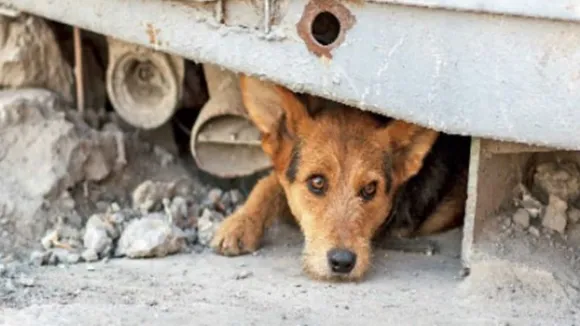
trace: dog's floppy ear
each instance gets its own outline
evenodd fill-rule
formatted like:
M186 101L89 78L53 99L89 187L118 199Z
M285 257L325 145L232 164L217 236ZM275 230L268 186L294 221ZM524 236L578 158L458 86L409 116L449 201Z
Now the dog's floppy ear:
M244 105L252 121L262 133L264 135L272 136L285 132L291 136L295 134L300 121L308 117L307 110L299 99L290 90L272 83L248 76L240 75L240 86Z
M399 120L392 120L384 129L380 131L380 140L387 143L385 147L389 148L390 164L392 166L393 174L398 183L403 183L418 173L423 165L423 161L439 136L439 132L410 123Z

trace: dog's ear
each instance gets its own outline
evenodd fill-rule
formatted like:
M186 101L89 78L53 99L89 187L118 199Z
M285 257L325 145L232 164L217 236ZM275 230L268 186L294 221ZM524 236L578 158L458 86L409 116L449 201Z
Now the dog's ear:
M248 76L240 75L240 85L243 103L252 121L263 134L272 137L275 135L281 136L281 133L286 133L290 136L295 135L300 122L308 118L308 113L305 106L302 103L290 90L272 83Z
M414 176L419 172L423 165L423 161L433 146L439 135L437 131L399 120L393 120L386 127L379 132L379 137L389 150L390 154L389 164L391 165L394 178L398 183L402 183Z

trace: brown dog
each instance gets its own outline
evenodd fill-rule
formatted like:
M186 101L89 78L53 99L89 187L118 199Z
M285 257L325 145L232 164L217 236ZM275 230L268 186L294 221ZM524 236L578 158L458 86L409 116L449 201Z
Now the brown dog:
M304 269L312 278L326 280L360 280L370 266L372 240L383 230L407 237L433 234L461 225L466 197L466 171L468 163L469 138L447 135L406 122L388 119L368 112L334 103L333 108L311 102L309 108L292 92L280 86L249 77L240 77L244 104L252 120L262 133L262 148L273 160L273 172L256 184L244 206L225 220L212 240L212 247L220 254L234 256L257 250L264 232L274 219L288 212L296 219L305 237L303 260Z

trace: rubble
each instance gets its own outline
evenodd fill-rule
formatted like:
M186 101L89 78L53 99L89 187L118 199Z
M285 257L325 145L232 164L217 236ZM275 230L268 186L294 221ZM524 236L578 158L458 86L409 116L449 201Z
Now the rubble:
M115 256L126 256L130 258L140 258L161 257L178 252L183 249L185 236L183 232L171 223L164 214L158 213L152 213L141 218L131 221L121 236Z
M111 169L103 169L102 165L114 164L117 155L115 139L113 135L96 131L81 123L76 124L69 121L64 112L67 108L53 92L39 89L0 90L0 129L2 133L0 140L0 170L5 171L0 177L0 220L7 220L3 227L6 234L0 240L0 249L11 251L15 248L28 248L47 232L51 225L57 223L56 219L63 214L74 218L74 201L66 194L68 189L86 180L101 181ZM56 235L52 234L43 241L44 247L51 247ZM95 165L102 168L95 169Z
M134 191L132 195L133 209L137 210L144 214L145 214L159 208L164 198L171 198L175 191L176 184L174 183L155 182L150 180L147 180L139 185Z
M580 195L580 170L575 162L561 162L555 161L541 164L536 167L533 177L533 182L532 191L536 197L545 204L547 205L551 194L569 203L576 201Z
M209 245L213 236L217 230L219 226L225 217L221 213L217 212L211 210L206 208L203 212L201 216L198 220L198 241L201 245L205 246Z
M566 212L568 208L568 204L563 200L559 198L555 195L550 194L549 199L549 203L542 218L542 225L547 228L558 232L561 234L563 234L565 230L567 222L567 217Z
M521 208L516 211L516 212L513 217L513 221L524 228L527 228L530 224L530 215L526 209L522 208Z
M73 104L73 85L74 81L72 68L66 61L57 42L53 31L44 19L26 14L22 14L15 18L11 18L0 15L0 38L2 45L2 50L0 54L0 89L9 89L35 87L47 89L56 93L69 104Z
M522 230L524 229L535 238L544 238L548 240L548 245L554 247L565 248L572 253L576 251L575 247L580 245L580 209L574 206L578 204L580 192L580 171L575 163L556 160L555 162L542 163L533 169L533 176L530 187L531 191L523 184L519 184L514 190L513 202L515 207L511 216L511 221ZM514 231L510 225L502 223L502 231L510 233ZM570 259L575 260L576 255Z

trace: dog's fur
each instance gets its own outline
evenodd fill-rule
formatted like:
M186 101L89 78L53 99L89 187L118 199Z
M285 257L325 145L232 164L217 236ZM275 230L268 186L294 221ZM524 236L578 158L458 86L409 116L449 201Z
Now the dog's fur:
M289 213L296 219L305 237L303 260L304 269L313 279L330 280L360 280L370 267L372 240L384 233L406 237L422 236L444 231L462 224L466 194L466 173L468 162L469 138L447 135L403 121L393 120L354 108L333 103L329 108L322 99L302 101L299 97L283 87L243 75L240 80L244 104L251 119L262 133L262 148L273 161L273 172L256 184L244 206L225 220L212 240L212 247L220 254L231 256L257 251L264 232L276 217ZM337 273L330 267L328 255L332 249L344 249L357 255L355 265L348 273Z

